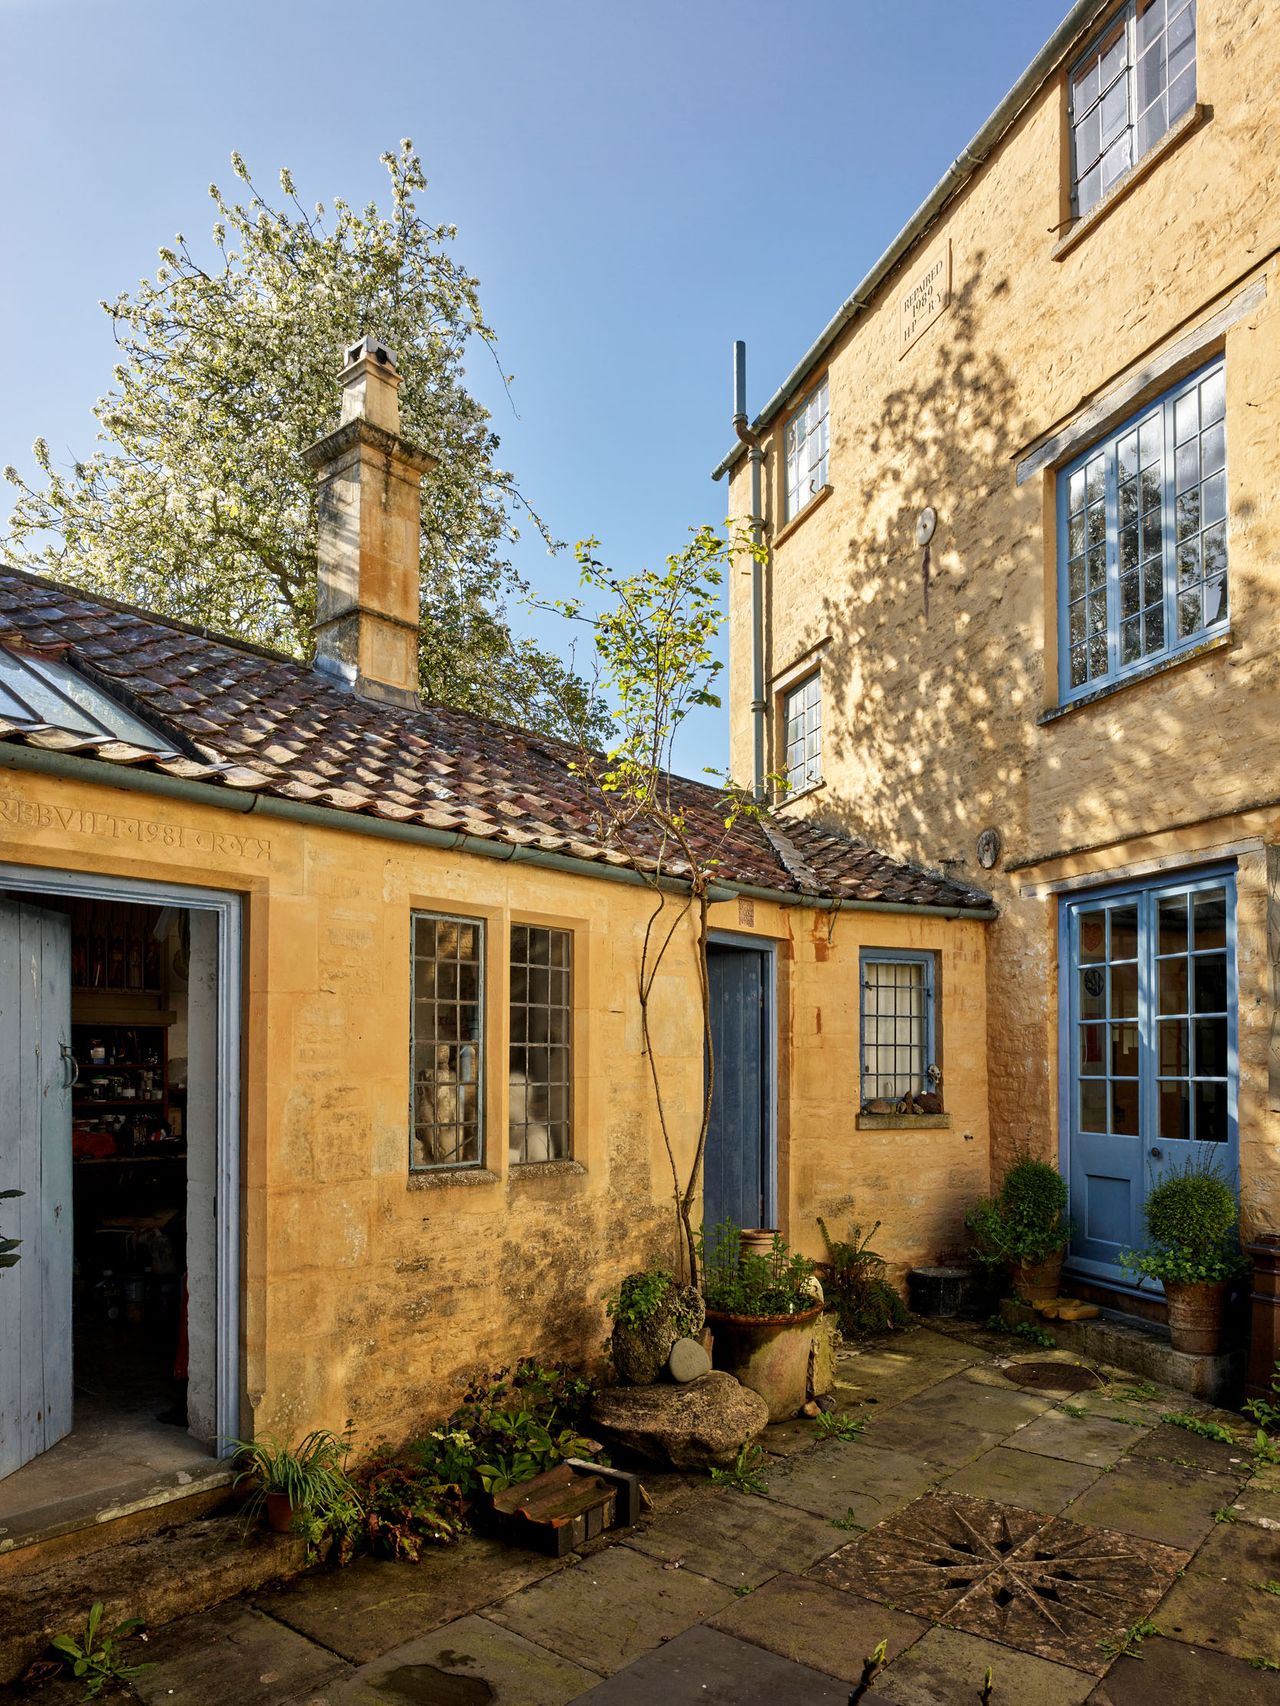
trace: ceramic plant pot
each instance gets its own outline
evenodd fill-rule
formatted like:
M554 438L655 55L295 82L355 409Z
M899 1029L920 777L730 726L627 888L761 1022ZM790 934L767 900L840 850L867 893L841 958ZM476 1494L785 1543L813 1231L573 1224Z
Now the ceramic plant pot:
M268 1525L274 1532L289 1533L292 1529L295 1512L288 1495L281 1493L267 1493L265 1501L266 1513Z
M792 1418L806 1402L810 1359L815 1324L823 1309L820 1304L801 1313L777 1316L743 1316L707 1311L707 1321L714 1329L714 1366L734 1376L744 1386L758 1393L768 1405L770 1422Z
M1166 1281L1164 1286L1172 1348L1176 1351L1200 1355L1212 1355L1220 1350L1223 1342L1226 1304L1230 1281L1223 1280L1215 1282L1182 1283Z
M1037 1263L1012 1264L1011 1278L1015 1296L1024 1302L1033 1303L1058 1297L1065 1254L1065 1250L1059 1250Z
M772 1253L775 1230L767 1228L743 1228L739 1234L739 1246L741 1254L769 1257Z

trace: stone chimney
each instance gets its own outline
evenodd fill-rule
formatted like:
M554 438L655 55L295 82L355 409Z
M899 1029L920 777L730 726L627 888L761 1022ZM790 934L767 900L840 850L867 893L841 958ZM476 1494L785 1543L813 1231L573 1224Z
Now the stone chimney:
M421 478L437 460L400 436L397 392L401 381L388 348L368 335L344 351L340 424L302 454L319 478L319 518L314 668L323 676L365 697L413 708L417 703L418 670Z

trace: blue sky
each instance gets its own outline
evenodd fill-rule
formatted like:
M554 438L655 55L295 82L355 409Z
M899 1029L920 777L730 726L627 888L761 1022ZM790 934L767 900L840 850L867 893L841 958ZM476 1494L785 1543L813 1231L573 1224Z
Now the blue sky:
M747 339L751 408L766 398L1053 31L1069 0L682 0L485 0L342 4L329 0L0 0L0 318L6 342L0 398L0 458L30 469L30 441L42 433L59 459L92 446L92 402L109 385L113 341L97 302L135 284L175 232L208 233L208 182L234 187L227 156L237 147L262 183L290 165L304 201L342 195L358 205L383 191L379 154L411 135L429 172L428 215L459 226L458 255L481 279L483 307L498 333L518 415L479 362L474 376L503 440L502 458L561 539L599 535L607 558L625 570L680 546L691 524L724 519L725 491L708 474L730 442L730 341ZM684 770L725 762L725 716L704 711L687 729L678 755ZM545 595L571 590L574 565L527 541L516 563ZM517 618L548 637L545 619Z

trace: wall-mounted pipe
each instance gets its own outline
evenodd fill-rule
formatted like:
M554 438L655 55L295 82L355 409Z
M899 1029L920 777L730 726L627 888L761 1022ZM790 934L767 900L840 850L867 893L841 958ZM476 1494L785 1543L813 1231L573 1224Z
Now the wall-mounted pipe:
M763 534L762 472L763 452L749 430L746 402L746 346L744 340L735 340L733 347L733 428L747 446L750 465L750 505L749 524L754 550L751 568L752 690L753 766L752 793L756 804L766 803L765 771L766 753L766 704L764 674L764 578L760 552Z

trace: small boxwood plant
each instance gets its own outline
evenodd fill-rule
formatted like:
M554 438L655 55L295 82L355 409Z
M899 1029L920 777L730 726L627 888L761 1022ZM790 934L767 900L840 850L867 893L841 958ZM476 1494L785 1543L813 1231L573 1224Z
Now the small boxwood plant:
M1067 1215L1068 1183L1053 1165L1026 1154L1019 1155L1004 1175L998 1193L971 1206L965 1222L973 1236L975 1256L989 1266L1034 1264L1044 1261L1064 1248L1072 1230Z
M1238 1212L1234 1192L1212 1157L1192 1155L1182 1164L1173 1166L1150 1191L1143 1207L1149 1242L1139 1251L1122 1250L1119 1261L1126 1270L1152 1280L1185 1284L1210 1283L1234 1277L1246 1270L1235 1234Z

